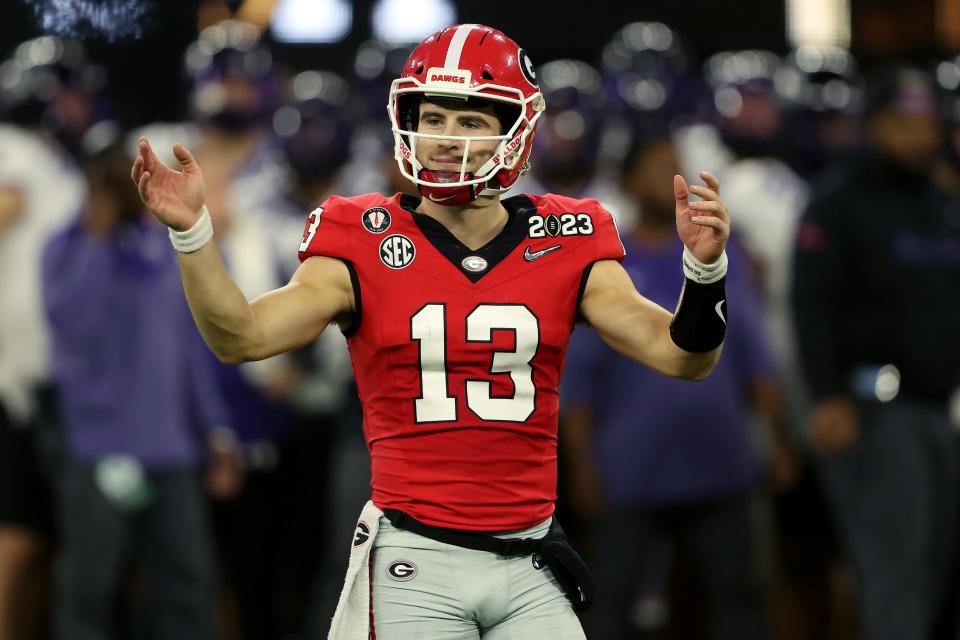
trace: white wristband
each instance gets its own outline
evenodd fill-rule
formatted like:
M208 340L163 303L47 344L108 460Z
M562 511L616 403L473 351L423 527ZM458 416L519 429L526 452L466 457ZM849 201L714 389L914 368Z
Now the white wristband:
M697 259L688 248L684 247L683 256L682 260L684 273L686 277L700 284L710 284L718 281L724 277L727 273L728 261L725 251L723 252L718 260L709 264L705 264Z
M211 218L207 208L204 204L199 218L195 224L189 229L185 231L177 231L172 228L168 229L169 237L174 248L181 253L189 253L197 251L207 244L213 238L213 230Z

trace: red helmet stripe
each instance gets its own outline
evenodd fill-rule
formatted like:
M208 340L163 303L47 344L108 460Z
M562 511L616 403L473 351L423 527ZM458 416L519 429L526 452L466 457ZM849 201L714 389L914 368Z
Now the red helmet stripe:
M455 68L459 68L460 60L464 45L471 31L478 25L474 24L466 24L458 26L452 37L446 56L444 64L444 68L450 69Z

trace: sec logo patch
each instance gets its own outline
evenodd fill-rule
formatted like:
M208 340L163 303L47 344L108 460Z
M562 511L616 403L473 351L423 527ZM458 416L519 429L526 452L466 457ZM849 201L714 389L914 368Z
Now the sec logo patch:
M380 207L374 207L363 212L362 217L362 224L370 233L379 234L385 232L389 227L391 223L391 215L387 209Z
M395 234L389 236L382 241L379 248L380 258L385 265L392 269L401 269L410 265L414 260L416 253L415 247L411 240L404 236L399 234Z

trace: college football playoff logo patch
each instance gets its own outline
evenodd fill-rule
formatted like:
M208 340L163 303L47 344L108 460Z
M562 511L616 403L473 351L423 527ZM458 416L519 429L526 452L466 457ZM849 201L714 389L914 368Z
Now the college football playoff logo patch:
M406 561L395 561L388 566L387 570L387 574L389 578L395 581L404 582L409 581L416 577L418 570L416 566L412 562Z
M387 209L380 207L374 207L363 212L362 217L362 224L370 233L379 234L385 232L389 227L391 223L391 215Z
M414 245L411 240L404 236L399 234L394 234L384 239L381 243L379 249L380 257L383 263L392 269L401 269L407 267L413 262L416 252Z

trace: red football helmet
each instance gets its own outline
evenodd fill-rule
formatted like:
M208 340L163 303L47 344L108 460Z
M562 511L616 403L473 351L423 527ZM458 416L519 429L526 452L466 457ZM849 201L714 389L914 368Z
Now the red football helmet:
M537 84L532 62L522 48L500 31L483 25L468 24L448 27L430 36L414 49L407 61L400 77L392 83L387 106L395 141L395 155L402 174L415 183L423 196L446 205L466 204L480 195L495 195L509 188L528 169L533 137L545 104ZM417 133L420 103L423 97L490 101L496 109L503 133L495 136L447 136ZM460 171L433 171L422 166L415 155L419 138L463 140L463 162ZM491 158L475 172L467 172L466 167L471 141L500 140Z

